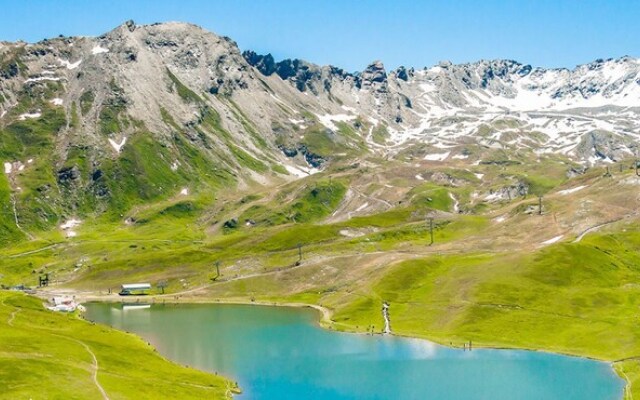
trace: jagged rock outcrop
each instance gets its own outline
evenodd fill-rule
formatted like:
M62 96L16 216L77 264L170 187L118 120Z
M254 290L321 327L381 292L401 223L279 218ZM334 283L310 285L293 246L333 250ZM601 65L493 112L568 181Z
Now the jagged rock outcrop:
M640 146L637 141L630 138L624 140L610 132L598 130L594 130L584 135L583 135L580 142L576 148L576 153L580 156L594 160L611 161L620 161L629 156L637 153L637 150Z
M259 71L263 74L268 76L273 74L276 70L276 64L274 59L271 54L264 55L260 55L250 50L242 52L243 56L248 63L253 66Z
M399 66L395 71L395 75L396 75L398 79L405 81L405 82L409 80L409 78L414 76L414 72L415 72L413 68L408 69L403 66Z
M510 201L519 197L526 197L529 193L529 185L523 182L518 182L516 184L500 188L496 190L492 190L485 196L485 200L490 201Z
M387 79L386 71L382 62L378 60L379 61L375 61L364 69L360 75L362 83L361 86L365 88L369 87L375 83L385 83Z

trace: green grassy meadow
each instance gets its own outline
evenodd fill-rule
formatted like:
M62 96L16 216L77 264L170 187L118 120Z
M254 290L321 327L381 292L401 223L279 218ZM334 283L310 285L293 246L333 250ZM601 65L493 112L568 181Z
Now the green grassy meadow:
M146 183L138 177L127 178L119 214L112 212L95 217L84 215L76 237L66 238L61 230L32 230L33 240L19 239L0 248L2 284L35 284L38 275L48 272L53 276L52 290L61 288L103 296L124 282L141 281L153 283L152 295L162 295L157 283L166 282L165 293L182 301L221 301L318 304L330 311L332 320L322 322L327 328L349 332L382 331L383 321L380 310L383 300L390 304L391 328L395 334L425 338L455 347L472 340L475 346L536 349L612 361L617 372L629 382L627 398L640 397L640 315L640 233L633 207L633 191L620 183L630 172L608 180L597 172L571 179L563 178L564 164L552 161L525 171L522 164L484 165L462 172L447 167L437 171L448 180L415 181L416 170L387 164L378 174L365 167L341 169L268 188L225 193L216 179L183 197L158 190L161 175ZM4 293L6 321L19 303L24 309L16 315L14 327L0 324L0 335L23 335L74 350L85 367L68 371L74 377L84 376L81 399L95 396L82 346L36 329L20 318L28 312L56 326L94 349L105 373L97 376L111 398L124 398L139 389L123 377L121 390L116 377L130 373L115 362L117 355L139 345L146 363L158 363L158 370L190 372L195 383L214 388L177 387L186 399L211 391L224 396L225 380L176 366L155 356L153 350L132 336L88 324L72 316L57 315L44 311L36 300ZM480 201L478 192L506 186L525 174L533 189L527 196L492 203ZM132 162L140 171L155 168L144 164L144 153L151 147L141 135L119 162ZM26 362L19 375L37 375L46 365ZM580 185L589 187L567 197L557 191ZM155 383L151 370L135 370L135 376ZM537 195L543 195L544 214L528 212L537 204ZM606 224L575 242L580 233L597 224ZM179 187L187 181L179 170L173 173ZM44 350L26 348L15 359ZM433 245L426 218L433 218ZM461 214L454 211L454 198L460 203ZM216 277L215 262L220 262L221 276ZM364 203L374 211L358 212ZM473 174L480 172L485 176L482 181ZM64 356L52 353L51 359Z
M234 384L222 377L174 364L158 355L152 347L136 336L82 320L75 314L60 314L43 309L42 302L38 299L14 292L0 291L0 351L0 385L3 389L0 398L11 399L27 398L32 399L156 399L161 392L163 398L199 399L206 398L230 398L231 393L236 390ZM100 386L106 395L100 392ZM97 385L93 378L95 373Z

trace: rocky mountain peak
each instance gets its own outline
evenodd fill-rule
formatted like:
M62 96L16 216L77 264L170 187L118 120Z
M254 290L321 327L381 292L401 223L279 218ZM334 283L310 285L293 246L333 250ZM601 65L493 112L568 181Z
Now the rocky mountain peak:
M25 201L24 209L46 202L57 184L64 195L56 200L62 209L73 211L85 193L94 193L100 204L119 204L116 181L124 176L144 177L154 172L138 163L148 159L170 179L147 186L141 181L131 182L131 188L146 187L144 196L161 197L176 189L175 184L197 184L191 177L211 179L212 185L294 179L334 161L380 154L390 157L418 157L428 160L444 160L455 155L460 163L470 155L460 151L471 143L484 151L514 151L536 154L553 153L579 163L614 162L636 154L639 131L636 123L640 109L640 63L632 57L596 61L570 70L537 68L511 60L485 60L464 64L442 62L433 67L419 70L402 66L388 73L382 61L373 62L360 72L350 73L333 66L321 66L299 59L275 60L271 54L261 55L249 50L242 53L234 41L187 23L137 25L131 20L100 37L60 37L33 44L3 42L0 48L0 135L0 151L15 187L27 187L30 181L21 182L15 170L45 152L41 166L55 180L27 189L42 196ZM43 138L36 147L13 132L38 132Z
M362 80L372 83L375 82L382 83L386 81L387 77L386 71L384 66L382 62L377 60L370 64L362 71L361 76Z
M268 76L273 74L276 70L276 63L273 57L270 53L266 55L260 55L251 50L247 50L242 53L243 56L248 63L257 69L263 74Z
M408 82L409 78L413 77L415 71L413 67L408 69L407 68L403 66L399 66L394 72L397 78L406 82L407 80Z
M387 88L387 74L384 66L382 62L377 60L367 66L360 74L359 88L367 90L371 89L378 92L386 92Z

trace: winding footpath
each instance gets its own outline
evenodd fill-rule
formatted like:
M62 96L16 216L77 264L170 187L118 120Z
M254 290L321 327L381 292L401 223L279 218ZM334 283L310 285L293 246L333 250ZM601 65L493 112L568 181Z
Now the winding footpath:
M106 392L99 382L97 376L99 369L99 365L95 354L88 345L81 341L74 338L69 337L61 335L54 333L49 333L52 335L72 341L84 347L86 351L90 354L93 360L92 366L93 372L92 378L95 385L102 395L103 400L110 400ZM21 310L21 308L15 308L15 310L11 312L7 320L7 324L12 327L14 327L14 320L16 316ZM2 305L7 306L3 300Z
M100 392L102 396L103 400L110 400L106 392L99 382L98 379L99 366L97 358L95 354L87 344L77 339L66 336L61 335L54 333L50 333L52 335L69 340L80 345L89 353L93 360L92 365L93 372L92 379L95 385Z
M78 340L76 341L83 346L92 357L93 359L93 367L94 371L93 376L93 381L105 400L109 400L109 398L107 394L103 388L98 381L97 376L99 369L99 365L97 359L95 355L88 345Z
M579 242L589 233L596 231L605 226L610 225L623 220L629 218L638 214L638 212L634 212L632 213L624 216L620 218L605 222L588 228L581 233L573 242L573 243L577 243Z
M453 207L455 213L459 213L460 211L459 205L460 205L459 201L458 200L454 195L453 193L449 192L448 194L451 200L454 202Z
M93 360L93 365L92 363L93 370L93 374L92 378L94 383L102 395L104 400L110 400L106 392L100 384L97 377L99 369L99 365L95 354L88 345L81 341L76 339L66 337L68 339L77 343L84 347L91 356Z
M14 326L13 323L15 317L17 313L21 311L21 309L17 308L11 313L8 320L7 321L8 325L12 327Z

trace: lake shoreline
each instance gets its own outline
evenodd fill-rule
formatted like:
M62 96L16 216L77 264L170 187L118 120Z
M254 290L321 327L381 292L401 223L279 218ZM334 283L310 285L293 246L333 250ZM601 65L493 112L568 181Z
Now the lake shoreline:
M315 322L319 327L331 331L360 335L395 336L393 337L424 340L441 346L465 351L463 348L444 341L424 336L399 333L395 332L385 333L380 332L370 333L357 330L352 326L343 324L344 330L332 329L335 322L331 318L334 311L321 305L297 302L288 302L266 301L238 298L222 299L194 296L183 297L183 293L140 296L120 296L114 293L108 294L97 294L93 292L80 292L72 290L38 292L36 296L44 298L63 294L73 296L79 304L92 302L113 303L124 303L169 304L212 304L258 306L267 307L307 308L315 310L319 315ZM615 375L625 383L622 400L627 399L626 393L631 392L631 382L624 372L616 367L616 363L623 360L608 360L586 355L559 351L552 351L538 348L524 347L512 347L488 344L480 342L473 342L474 349L525 351L585 359L606 364L611 368Z

